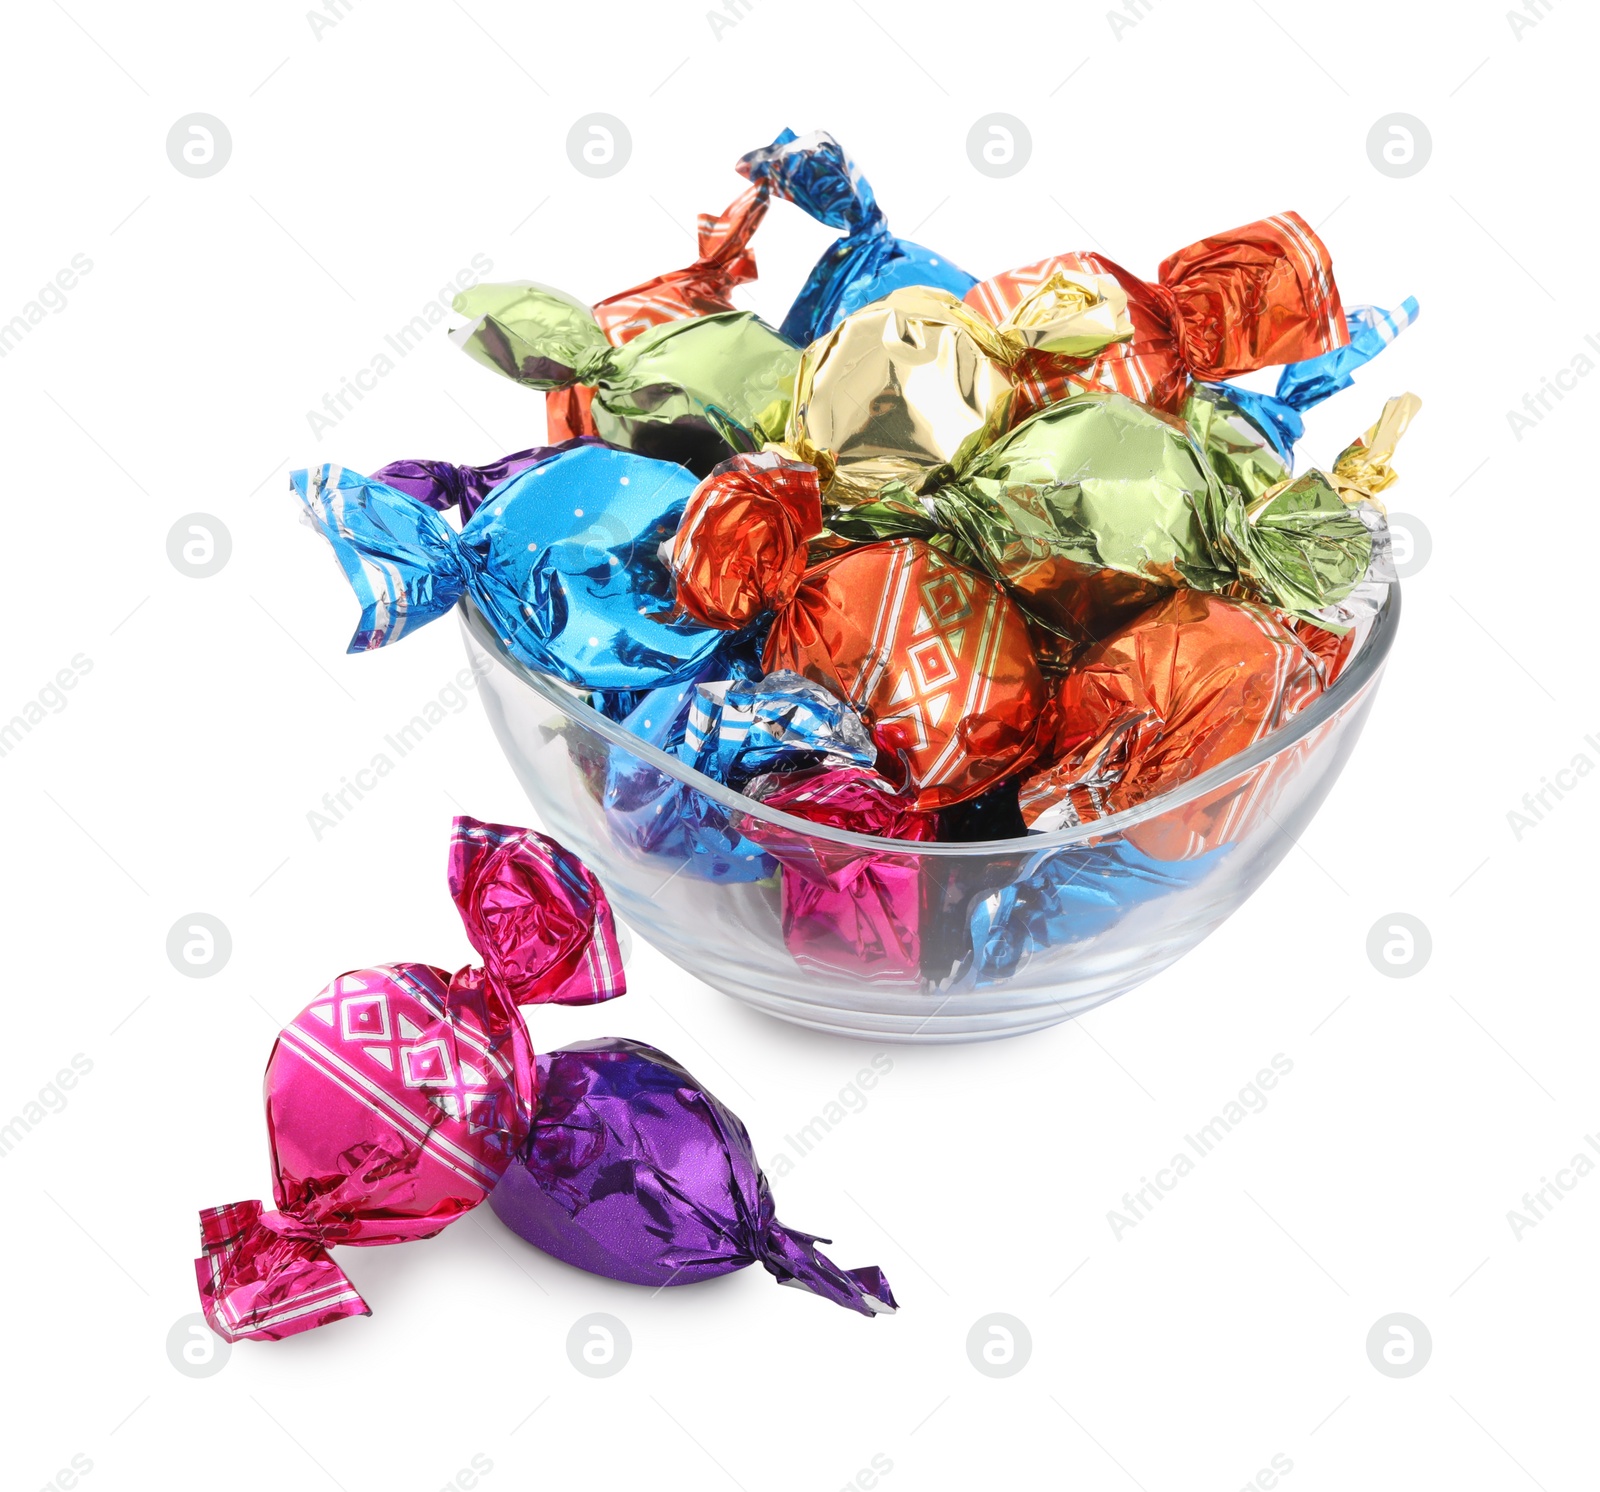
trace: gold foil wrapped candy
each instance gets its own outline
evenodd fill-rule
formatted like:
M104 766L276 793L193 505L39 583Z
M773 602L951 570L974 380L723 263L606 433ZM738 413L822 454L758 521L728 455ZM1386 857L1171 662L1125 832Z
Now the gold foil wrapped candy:
M847 509L870 503L892 481L916 494L1003 434L1011 424L1018 378L1041 360L1065 368L1088 363L1101 349L1132 336L1125 294L1109 276L1055 274L998 326L947 292L924 287L904 288L849 316L803 353L783 445L789 455L818 467L826 508Z

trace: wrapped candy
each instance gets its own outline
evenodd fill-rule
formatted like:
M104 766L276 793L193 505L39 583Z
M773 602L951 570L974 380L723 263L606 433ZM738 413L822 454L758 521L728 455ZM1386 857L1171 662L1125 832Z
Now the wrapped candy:
M1157 860L1133 844L1121 839L1091 844L1076 844L1038 852L1028 860L1012 883L975 898L966 912L972 956L958 983L978 988L1012 980L1050 950L1091 939L1108 930L1140 906L1194 884L1208 874L1224 852L1217 850L1189 860Z
M771 546L765 536L787 523L798 533L815 510L816 472L769 455L731 460L697 487L670 553L679 605L693 616L716 617L724 627L742 626L775 609L763 652L765 670L789 669L821 684L861 713L884 752L900 758L920 811L950 806L984 791L1029 761L1046 692L1023 615L997 586L917 539L864 544L802 572L794 545ZM735 556L743 581L731 589L715 582L723 559L696 551L708 534ZM711 510L732 503L739 521L722 523Z
M801 137L785 128L769 146L750 152L738 162L739 172L756 185L767 184L776 195L797 205L818 222L846 231L819 259L781 327L783 334L802 347L827 333L845 316L903 287L924 285L963 297L974 284L974 278L926 248L893 236L868 182L832 135L819 131Z
M449 864L450 889L482 964L450 973L426 964L397 963L346 974L335 981L282 1031L267 1063L265 1089L276 1212L253 1200L201 1212L202 1254L195 1271L207 1320L225 1339L278 1339L370 1309L328 1251L332 1244L380 1245L430 1237L485 1200L528 1136L534 1087L534 1057L517 1006L530 1003L588 1004L612 998L626 989L610 908L598 883L577 858L543 835L462 817L455 821Z
M883 1273L874 1267L845 1271L814 1247L823 1240L786 1227L776 1219L770 1189L743 1123L671 1057L638 1041L608 1039L571 1046L538 1058L539 1101L529 1146L505 1172L490 1200L494 1212L514 1233L565 1263L626 1282L658 1287L696 1283L760 1262L774 1278L866 1315L893 1312L897 1304Z
M945 291L923 287L902 288L848 317L803 352L783 444L787 453L818 468L828 509L850 509L875 501L890 482L916 493L993 441L1014 423L1015 393L1032 359L1045 355L1084 362L1131 332L1125 295L1109 276L1055 273L996 325Z
M782 925L786 945L800 965L824 973L842 972L878 984L917 985L921 967L921 869L917 857L875 849L864 849L805 835L751 816L744 824L745 831L782 865ZM918 811L870 768L858 764L812 773L774 775L750 784L749 793L770 808L831 827L893 840L928 841L937 838L937 817Z
M1213 382L1263 367L1307 360L1345 344L1348 332L1327 249L1298 213L1288 212L1203 239L1163 260L1155 283L1146 283L1103 255L1082 252L1057 255L982 282L965 294L968 304L997 323L1056 273L1112 275L1127 295L1134 332L1131 340L1107 347L1089 369L1038 367L1019 393L1018 418L1087 387L1109 389L1168 412L1179 412L1192 380Z
M778 671L758 680L729 680L677 686L648 693L623 722L628 729L713 780L737 788L758 774L849 764L872 765L877 749L856 713L822 687L793 673ZM756 881L773 875L775 867L759 844L744 836L733 813L697 788L620 749L609 752L602 804L618 841L647 853L678 860L686 873L705 880Z
M595 432L607 442L647 456L680 463L702 475L733 450L752 450L784 429L800 349L749 312L726 311L650 327L618 347L611 344L589 307L560 291L528 281L475 285L455 296L454 309L471 320L450 335L473 359L517 382L544 391L583 386L595 390L588 412Z
M765 182L750 187L720 215L700 214L698 221L698 257L692 265L661 275L598 302L592 308L596 322L612 346L620 346L653 327L682 319L735 310L730 294L736 285L756 279L757 270L748 243L767 212L769 193ZM551 443L596 432L591 409L594 388L577 384L546 392L547 437Z
M1264 608L1193 590L1177 590L1090 650L1060 685L1056 734L1050 746L1052 764L1025 780L1020 797L1023 817L1036 832L1089 822L1140 804L1181 785L1245 750L1318 698L1325 688L1323 669L1293 631ZM1254 807L1249 792L1230 791L1130 828L1127 836L1143 852L1163 860L1188 858L1234 840L1248 827Z
M448 612L464 595L472 599L508 650L523 663L583 687L604 690L646 689L697 676L730 643L729 635L672 612L670 576L656 551L672 536L695 482L685 469L584 440L553 449L495 489L458 534L432 507L395 489L334 465L291 474L311 524L328 540L363 608L349 651L375 649Z
M1177 586L1256 600L1309 619L1349 595L1369 569L1381 515L1364 515L1348 508L1333 480L1313 470L1250 502L1219 479L1185 429L1119 394L1088 393L1051 405L984 450L929 500L936 518L955 533L1040 624L1075 642L1094 642Z

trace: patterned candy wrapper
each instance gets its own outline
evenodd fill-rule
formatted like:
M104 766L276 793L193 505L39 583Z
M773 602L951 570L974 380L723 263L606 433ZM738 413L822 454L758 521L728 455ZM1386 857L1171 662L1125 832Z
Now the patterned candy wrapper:
M764 182L746 189L722 214L700 214L698 221L698 256L690 266L660 275L596 303L591 309L597 324L612 346L622 346L647 330L667 323L735 309L730 295L734 287L758 277L750 241L768 210L769 190ZM591 386L575 385L546 392L547 439L551 442L597 433L590 405L595 391Z
M1024 819L1038 832L1093 821L1157 797L1243 752L1323 694L1326 678L1318 660L1284 622L1264 608L1194 591L1175 591L1086 654L1060 686L1058 726L1051 765L1026 780L1020 796ZM1244 837L1261 821L1282 774L1257 770L1211 794L1130 828L1125 837L1144 854L1165 861L1196 858Z
M801 572L795 546L773 546L767 536L783 524L797 532L813 513L818 474L809 467L769 455L726 462L697 488L670 556L680 608L734 627L776 608L762 655L767 671L787 669L814 680L861 712L882 751L900 760L921 812L951 806L986 790L1030 760L1047 693L1023 614L997 586L920 540L906 539L863 545ZM729 588L716 577L740 565L740 585ZM736 516L724 524L714 512L726 503Z
M1067 252L988 279L965 293L968 303L997 323L1052 276L1061 272L1111 275L1127 294L1134 332L1132 340L1110 346L1086 369L1039 365L1020 391L1017 418L1088 387L1108 389L1172 413L1180 411L1192 380L1217 381L1255 369L1310 359L1343 345L1349 337L1327 247L1297 213L1287 212L1203 239L1163 260L1155 283L1145 282L1103 255Z
M753 450L785 428L800 349L750 312L725 311L651 326L620 345L613 345L588 306L561 291L529 281L476 285L456 296L453 308L469 320L450 336L471 358L524 386L543 391L582 387L594 390L587 412L594 432L614 446L687 466L701 475L736 450Z
M521 1238L568 1264L620 1280L655 1287L690 1284L759 1263L782 1284L796 1286L867 1316L897 1309L889 1284L877 1267L841 1270L815 1247L828 1241L788 1228L776 1219L770 1188L743 1123L674 1059L638 1041L607 1039L568 1047L538 1058L539 1099L528 1147L503 1175L490 1200L496 1215Z
M843 763L872 764L877 749L856 713L820 686L795 674L778 671L758 680L727 680L677 686L648 694L623 723L637 735L718 782L738 788L758 773L811 769ZM610 828L622 844L659 857L697 879L737 882L767 880L777 869L760 844L742 833L742 818L683 780L617 748L610 753L602 802Z
M772 191L827 226L845 230L843 236L822 254L782 325L782 333L802 347L828 332L844 317L902 287L927 286L961 297L975 284L973 277L925 247L893 237L869 183L833 136L819 130L802 137L785 128L769 146L750 152L737 163L739 172L755 184L768 183Z
M921 864L919 857L876 849L866 850L803 835L752 816L743 820L744 831L782 864L781 903L785 943L800 966L882 985L916 985L921 978L922 952ZM774 775L752 783L748 791L767 806L804 819L862 834L907 841L930 841L937 837L937 817L917 811L908 799L867 766L857 765L810 773Z
M462 817L455 821L449 860L449 887L482 963L455 972L417 963L390 964L343 975L300 1013L278 1038L266 1068L265 1089L276 1211L250 1200L201 1212L202 1257L195 1262L201 1299L209 1324L226 1339L277 1339L370 1310L328 1250L332 1244L378 1245L431 1237L487 1197L527 1136L534 1089L534 1058L518 1007L530 1003L588 1004L614 997L626 989L610 908L599 885L578 859L543 835Z
M329 541L363 609L349 651L376 649L445 614L465 596L478 607L510 653L522 663L582 687L605 690L646 689L697 676L729 644L729 634L672 613L672 580L657 551L675 531L695 479L682 468L584 440L558 447L497 486L458 534L431 506L392 487L334 465L294 473L290 479L311 524Z

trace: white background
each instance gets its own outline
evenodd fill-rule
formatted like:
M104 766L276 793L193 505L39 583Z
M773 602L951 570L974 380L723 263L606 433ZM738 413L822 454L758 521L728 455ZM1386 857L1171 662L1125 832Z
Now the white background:
M10 993L0 1119L19 1114L77 1053L93 1070L4 1156L5 1485L33 1492L81 1456L86 1488L444 1489L480 1455L484 1485L831 1490L885 1457L884 1487L1242 1488L1280 1456L1288 1488L1592 1486L1597 1178L1516 1237L1506 1215L1597 1131L1593 851L1600 773L1517 839L1506 814L1600 735L1594 680L1594 377L1517 440L1506 414L1600 334L1593 250L1594 15L1565 0L1518 34L1499 0L1449 6L1157 0L1119 36L1101 5L953 9L895 0L758 0L718 34L702 1L606 7L358 0L318 35L300 5L14 0L5 22L8 209L0 256L0 322L81 252L93 270L0 361L9 516L2 719L83 654L93 669L1 762ZM1313 422L1302 456L1326 461L1405 387L1425 397L1391 500L1432 532L1384 687L1354 760L1301 845L1239 916L1175 969L1079 1023L993 1046L888 1050L893 1070L775 1189L782 1218L833 1238L839 1263L883 1265L904 1310L870 1321L774 1286L759 1269L661 1295L583 1275L525 1248L484 1209L431 1242L343 1256L375 1314L278 1344L241 1344L215 1377L175 1372L164 1344L195 1301L196 1209L270 1193L258 1076L277 1028L339 971L390 958L461 964L470 954L443 884L450 815L524 820L527 808L473 701L318 841L306 815L463 666L450 623L377 655L346 657L354 603L285 490L288 467L331 458L365 471L403 454L481 461L541 439L541 403L432 337L320 440L306 417L477 254L592 300L692 258L692 216L737 194L732 161L785 126L834 130L870 176L894 226L982 276L1059 250L1098 247L1142 273L1199 235L1294 206L1327 238L1347 304L1421 298L1421 322ZM602 1010L534 1011L537 1044L622 1033L671 1050L739 1112L769 1160L873 1055L748 1013L639 946L626 999ZM1118 1240L1107 1214L1279 1052L1294 1070L1154 1212ZM764 278L744 300L776 321L830 234L780 204L756 241ZM633 158L609 180L579 176L565 154L569 125L596 110L627 122ZM183 978L164 953L169 927L193 911L222 919L234 951L214 978ZM1368 129L1397 110L1426 121L1433 157L1417 176L1391 180L1368 161ZM1366 957L1368 929L1392 911L1423 919L1434 951L1412 978L1383 978ZM602 1382L573 1371L565 1334L593 1310L628 1324L633 1358ZM992 1311L1022 1319L1033 1343L1023 1372L992 1380L967 1361L968 1328ZM219 575L193 580L167 560L168 529L194 511L222 519L234 547ZM968 164L967 130L994 110L1027 122L1033 158L1005 181ZM1426 1322L1433 1352L1414 1377L1384 1377L1367 1360L1368 1329L1394 1311ZM197 110L227 123L231 160L198 181L168 164L168 128Z

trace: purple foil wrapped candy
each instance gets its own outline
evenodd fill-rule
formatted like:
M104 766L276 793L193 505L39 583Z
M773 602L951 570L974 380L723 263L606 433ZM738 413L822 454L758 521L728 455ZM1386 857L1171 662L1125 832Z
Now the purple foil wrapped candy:
M824 1240L787 1228L776 1220L770 1190L742 1122L670 1057L640 1042L610 1037L537 1057L539 1096L532 1134L522 1158L510 1166L489 1199L498 1217L523 1239L568 1264L625 1282L659 1286L694 1283L759 1262L783 1284L795 1285L866 1315L897 1309L887 1281L876 1267L842 1271L813 1247Z

